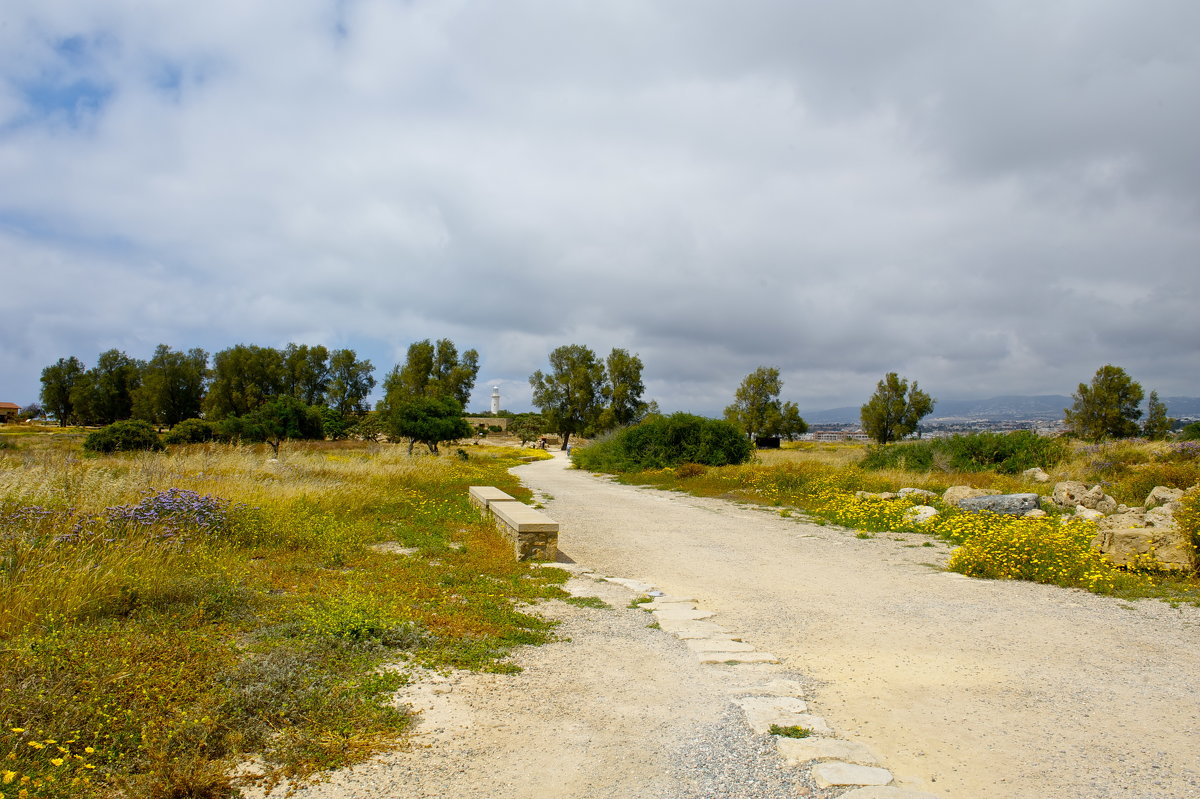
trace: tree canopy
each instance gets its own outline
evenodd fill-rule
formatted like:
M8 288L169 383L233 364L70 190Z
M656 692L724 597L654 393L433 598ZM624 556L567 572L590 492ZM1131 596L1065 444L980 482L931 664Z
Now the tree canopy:
M537 371L529 378L533 393L533 404L540 408L548 426L561 436L563 449L567 447L571 435L582 432L595 424L604 406L605 368L590 348L582 345L562 345L549 354L550 372Z
M172 427L186 419L197 418L200 414L204 395L208 356L203 349L194 348L185 353L175 351L165 344L159 344L151 359L143 365L141 384L133 394L132 415L154 424Z
M1141 385L1131 379L1124 369L1111 365L1106 365L1097 370L1090 385L1081 382L1073 395L1074 405L1064 410L1066 424L1076 436L1082 439L1096 441L1112 438L1123 438L1137 435L1139 431L1138 420L1143 415L1140 407L1144 394Z
M410 455L416 442L424 443L432 454L438 454L440 443L468 437L473 433L463 413L463 409L453 396L418 396L404 401L390 411L387 417L388 430L394 437L410 439L408 450Z
M40 379L42 386L40 394L41 403L49 413L57 419L60 426L65 426L73 422L75 417L72 399L72 389L85 373L86 367L78 358L71 356L66 358L59 358L56 363L43 369Z
M903 438L916 430L921 419L932 412L936 401L918 387L918 383L914 380L910 387L907 380L892 372L878 382L876 391L867 403L860 407L860 417L864 431L879 444L884 445Z
M782 382L778 368L762 366L747 376L736 391L734 403L725 408L724 419L740 428L749 438L777 436L792 439L807 431L808 426L800 416L795 403L781 401Z
M386 413L411 400L422 397L430 398L449 397L455 400L461 410L467 406L479 370L478 353L473 349L466 350L460 356L454 343L448 339L441 339L434 343L427 339L409 345L405 362L396 365L384 380L385 396L378 408Z

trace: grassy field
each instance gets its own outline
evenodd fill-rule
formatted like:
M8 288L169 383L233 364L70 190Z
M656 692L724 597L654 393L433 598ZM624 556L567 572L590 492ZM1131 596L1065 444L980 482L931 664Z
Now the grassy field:
M406 456L402 446L346 442L285 445L278 461L265 448L195 445L157 454L84 457L78 433L9 427L0 434L0 780L0 797L230 797L234 769L252 762L261 779L301 778L363 759L402 740L410 719L388 699L418 668L514 671L504 657L514 646L548 641L549 624L519 608L543 598L561 597L562 572L514 563L510 548L466 502L469 484L497 485L517 497L528 495L505 470L534 453L510 448L469 446L467 456ZM417 550L409 556L372 547L384 542Z
M800 442L777 450L760 450L752 464L711 468L688 463L678 467L619 475L621 481L778 507L782 516L802 513L818 521L855 528L861 537L884 531L910 531L937 536L960 546L949 563L952 569L977 577L1032 580L1132 598L1152 597L1200 605L1200 580L1195 576L1124 570L1114 566L1089 547L1096 530L1094 522L1064 521L1057 513L1039 520L962 512L933 500L941 515L926 525L907 520L904 512L918 500L892 500L857 496L857 492L884 492L910 486L940 493L952 485L967 485L1001 491L1049 494L1057 480L1078 480L1089 485L1101 484L1118 501L1137 507L1156 484L1185 489L1200 483L1200 448L1193 443L1126 441L1103 445L1071 444L1062 460L1047 468L1052 482L1037 484L1021 476L986 468L974 471L881 469L868 471L860 465L870 450L865 444ZM1177 521L1200 544L1200 492L1191 492Z

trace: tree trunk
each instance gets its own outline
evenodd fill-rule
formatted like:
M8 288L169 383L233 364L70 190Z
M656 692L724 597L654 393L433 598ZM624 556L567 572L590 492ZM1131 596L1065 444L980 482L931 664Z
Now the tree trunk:
M569 439L571 434L569 432L561 434L563 437L561 446L561 450L565 451L569 443Z

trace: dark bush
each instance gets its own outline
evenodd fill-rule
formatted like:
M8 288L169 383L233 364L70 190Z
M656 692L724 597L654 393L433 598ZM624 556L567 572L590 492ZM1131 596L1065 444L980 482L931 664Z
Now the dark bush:
M936 467L949 471L970 472L993 470L1001 473L1014 474L1035 467L1051 468L1066 456L1068 448L1063 440L1039 436L1031 431L1016 431L1007 434L987 432L953 436L949 438L903 443L873 449L861 463L864 469L879 469L890 468L914 471L929 471Z
M213 440L216 434L215 426L206 421L194 418L181 421L162 437L165 444L184 444L203 443Z
M1192 422L1181 429L1179 436L1179 440L1184 441L1193 441L1200 440L1200 422Z
M654 416L634 426L622 429L585 447L573 450L572 460L582 468L594 471L623 472L673 467L683 463L719 466L744 463L753 455L753 445L743 433L730 423L683 413L676 413L669 416Z
M124 420L116 422L88 435L82 446L87 451L107 453L119 451L137 451L141 450L156 451L164 449L157 433L149 423L141 420Z

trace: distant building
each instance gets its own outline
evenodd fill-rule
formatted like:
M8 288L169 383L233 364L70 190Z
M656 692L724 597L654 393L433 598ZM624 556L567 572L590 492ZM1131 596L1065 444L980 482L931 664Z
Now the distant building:
M13 403L5 402L0 402L0 423L16 422L20 411L20 406Z

